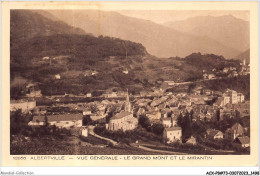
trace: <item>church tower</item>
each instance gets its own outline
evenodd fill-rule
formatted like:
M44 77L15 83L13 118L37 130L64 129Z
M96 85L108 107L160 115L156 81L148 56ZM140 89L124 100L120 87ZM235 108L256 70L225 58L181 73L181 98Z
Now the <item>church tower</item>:
M132 110L129 96L128 90L127 88L127 93L125 105L125 111L128 112L132 112Z
M245 67L246 65L246 59L244 57L243 64Z

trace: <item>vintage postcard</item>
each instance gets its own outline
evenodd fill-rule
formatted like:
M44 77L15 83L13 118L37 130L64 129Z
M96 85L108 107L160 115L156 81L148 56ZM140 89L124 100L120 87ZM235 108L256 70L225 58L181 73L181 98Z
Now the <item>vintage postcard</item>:
M258 160L258 2L252 2L2 2L2 148L2 166L9 166L257 166Z

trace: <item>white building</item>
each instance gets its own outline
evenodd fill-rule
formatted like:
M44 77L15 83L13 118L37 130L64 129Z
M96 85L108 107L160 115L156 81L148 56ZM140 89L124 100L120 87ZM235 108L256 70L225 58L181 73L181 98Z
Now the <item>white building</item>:
M161 118L161 122L162 124L165 128L169 128L172 127L172 122L171 118Z
M33 101L27 100L11 100L10 107L10 111L15 111L21 109L21 110L22 113L26 113L32 110L36 107L36 101L32 100Z
M115 116L111 118L107 126L107 129L112 131L123 130L123 131L132 130L136 128L138 124L138 120L135 118L134 118L132 113L123 111L125 112L123 112L119 113L115 115Z
M182 134L182 130L181 127L173 127L169 128L165 128L164 132L163 133L163 138L166 143L170 143L174 142L181 141Z
M81 135L85 137L89 136L88 135L88 128L86 127L82 127L81 130Z
M83 114L60 114L58 115L38 116L34 116L32 120L27 124L30 126L39 126L46 125L47 122L48 124L49 125L54 125L59 128L65 128L78 127L82 127Z
M215 74L208 74L208 79L214 79L216 77Z
M61 78L60 74L56 74L55 77L55 79L61 79Z
M92 93L87 93L86 96L88 97L92 97Z
M237 102L241 103L244 102L245 99L243 94L242 93L238 93L237 96Z

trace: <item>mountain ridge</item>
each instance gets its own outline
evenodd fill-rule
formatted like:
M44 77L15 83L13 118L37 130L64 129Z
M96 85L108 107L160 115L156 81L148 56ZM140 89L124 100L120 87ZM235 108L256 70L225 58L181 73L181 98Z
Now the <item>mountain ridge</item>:
M249 30L249 22L235 17L231 15L218 16L218 17L207 15L209 16L198 16L186 19L187 20L171 21L164 23L164 25L173 29L178 30L184 31L190 34L198 36L207 36L221 43L231 47L242 52L249 48L250 43L249 38L250 37Z
M178 31L153 22L132 17L125 16L119 13L111 11L81 10L74 11L62 10L57 11L53 10L46 11L50 13L60 20L65 22L70 25L83 29L85 32L94 34L96 36L102 35L107 36L119 38L126 40L130 40L138 43L142 43L146 48L149 53L158 57L171 57L175 56L184 57L194 52L208 53L212 53L225 56L226 58L230 58L234 57L242 51L240 51L232 48L212 39L198 36L194 36L190 34Z
M54 34L60 33L61 34L86 34L84 30L70 26L67 24L61 21L54 21L40 14L30 10L11 10L10 17L11 24L10 25L11 45L15 44L26 39L36 37L34 36L44 35L48 36Z

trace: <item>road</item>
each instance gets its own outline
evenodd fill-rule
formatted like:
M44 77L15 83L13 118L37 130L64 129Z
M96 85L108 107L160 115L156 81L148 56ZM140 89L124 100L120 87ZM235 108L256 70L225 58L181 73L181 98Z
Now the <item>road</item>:
M118 142L115 141L111 139L104 137L101 136L95 133L94 130L95 126L88 126L89 134L90 134L96 137L107 141L112 143L114 145L118 145Z
M174 152L172 151L167 151L161 150L153 149L146 147L145 147L141 145L139 145L138 148L148 151L162 153L168 154L179 155L185 155L189 153Z

